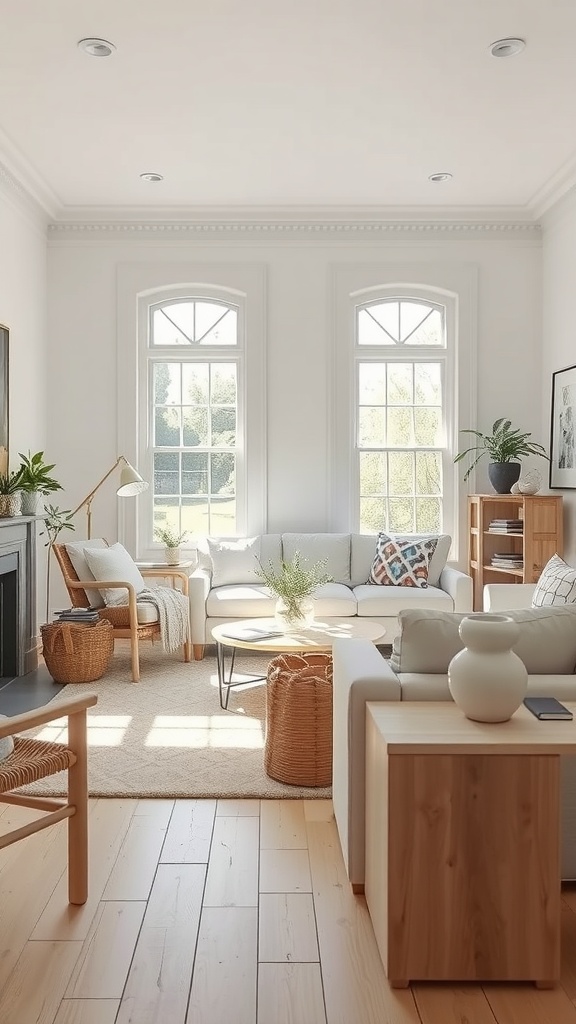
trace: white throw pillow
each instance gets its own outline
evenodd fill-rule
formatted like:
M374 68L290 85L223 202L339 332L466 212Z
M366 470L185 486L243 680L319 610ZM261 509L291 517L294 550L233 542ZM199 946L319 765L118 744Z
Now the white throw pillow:
M263 583L261 577L257 575L258 563L260 556L260 537L223 541L206 538L208 549L212 564L212 587L218 587L228 585L254 583Z
M576 603L576 569L568 565L559 555L555 554L549 560L542 571L535 588L532 599L532 607L555 606Z
M83 581L95 578L84 556L84 550L86 547L102 549L108 546L102 538L66 543L65 547L79 580ZM96 589L92 589L84 588L91 606L97 608L105 607L105 603L100 592Z
M124 581L133 585L137 594L146 588L146 583L134 561L122 544L116 543L103 549L85 548L84 553L86 560L96 579L104 581ZM128 604L128 590L121 588L100 588L100 592L107 606L124 605Z
M14 741L12 736L9 736L0 738L0 761L9 756L13 752L14 746ZM0 722L5 721L11 716L0 715Z

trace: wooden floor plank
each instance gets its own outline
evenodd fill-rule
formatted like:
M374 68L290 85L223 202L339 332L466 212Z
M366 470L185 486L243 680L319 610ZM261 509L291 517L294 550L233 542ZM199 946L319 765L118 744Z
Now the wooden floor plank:
M31 937L40 940L85 940L111 872L117 858L134 813L137 800L111 800L101 799L96 801L89 819L89 889L87 902L82 906L73 906L68 903L67 876L62 877L39 919Z
M312 895L307 893L274 893L261 895L259 909L259 937L258 958L259 962L313 962L319 960L319 955L313 901Z
M160 859L160 863L204 863L208 862L216 809L216 800L178 800L174 809L167 832Z
M204 905L208 907L258 906L258 861L259 819L255 817L216 817L209 862L204 899Z
M163 828L167 828L170 822L172 813L176 804L176 800L166 799L143 799L138 799L134 812L134 817L145 817L148 824L155 824Z
M168 864L159 866L138 940L116 1024L138 1024L142 1022L166 1022L170 1024L184 1024L190 989L206 871L205 865L184 865Z
M260 965L258 983L258 1007L257 1024L326 1024L320 969L319 964L285 964L268 963Z
M146 908L146 902L119 902L107 901L99 905L86 940L83 945L65 994L65 998L89 999L94 998L121 999L134 949Z
M115 1024L117 1010L119 1005L119 1000L96 999L84 1000L64 999L61 1004L53 1024Z
M466 1022L473 1024L495 1024L494 1016L486 997L480 986L472 985L458 987L445 984L421 984L411 985L422 1024L462 1024Z
M333 820L334 816L332 800L314 799L303 801L305 821L329 821Z
M548 990L537 990L531 983L519 984L485 985L484 990L488 1002L499 1024L576 1024L576 1008L561 986Z
M102 895L103 900L123 901L128 900L147 900L151 889L166 831L162 826L141 824L139 818L133 818L126 833L125 838Z
M260 813L260 800L254 799L218 799L217 805L216 815L225 817L246 816L258 817Z
M392 990L387 981L377 947L365 899L353 895L345 870L335 822L312 821L307 823L309 849L319 946L325 997L327 1024L350 1024L355 1021L364 1024L381 1024L386 1021L395 1024L421 1024L411 990Z
M272 850L268 849L260 851L260 877L259 888L261 893L270 892L311 892L312 886L308 853L307 849Z
M81 949L81 942L35 942L27 943L6 985L0 989L0 1021L6 1024L53 1024L54 1020Z
M303 801L299 800L267 800L262 802L260 820L260 849L307 849L307 840Z
M257 909L253 907L218 907L202 909L189 1009L185 1024L256 1024L257 972Z

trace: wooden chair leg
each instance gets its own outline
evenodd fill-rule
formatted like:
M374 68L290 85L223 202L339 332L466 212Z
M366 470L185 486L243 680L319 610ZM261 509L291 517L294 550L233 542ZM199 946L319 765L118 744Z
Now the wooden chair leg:
M184 645L184 662L188 664L191 660L191 644L188 640Z
M138 637L131 636L130 640L131 648L132 681L136 682L140 682L139 655L139 644Z
M86 902L88 894L88 803L86 710L68 716L68 741L70 749L76 754L76 765L68 769L68 803L75 808L75 812L68 820L68 895L70 904L82 905Z
M194 659L198 661L203 660L204 656L205 649L205 645L194 644L193 647Z

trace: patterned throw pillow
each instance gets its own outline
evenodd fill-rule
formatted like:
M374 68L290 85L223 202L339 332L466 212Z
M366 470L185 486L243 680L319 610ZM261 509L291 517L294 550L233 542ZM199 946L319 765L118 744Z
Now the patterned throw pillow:
M568 565L559 555L555 554L550 559L542 571L533 594L532 603L533 608L549 606L570 604L576 602L576 569Z
M376 553L367 583L388 586L405 586L421 588L427 588L429 564L437 543L437 539L417 541L392 536L380 531L377 542Z

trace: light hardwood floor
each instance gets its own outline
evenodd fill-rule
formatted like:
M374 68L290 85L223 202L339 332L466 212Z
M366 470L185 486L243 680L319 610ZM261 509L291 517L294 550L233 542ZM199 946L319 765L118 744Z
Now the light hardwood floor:
M66 896L66 823L30 837L0 853L0 1024L465 1024L576 1024L576 888L563 892L563 960L561 985L552 991L538 991L531 985L414 985L408 990L390 990L382 969L364 899L352 895L345 873L330 801L98 800L90 801L90 897L85 907L69 907ZM0 832L29 819L33 811L0 805Z

